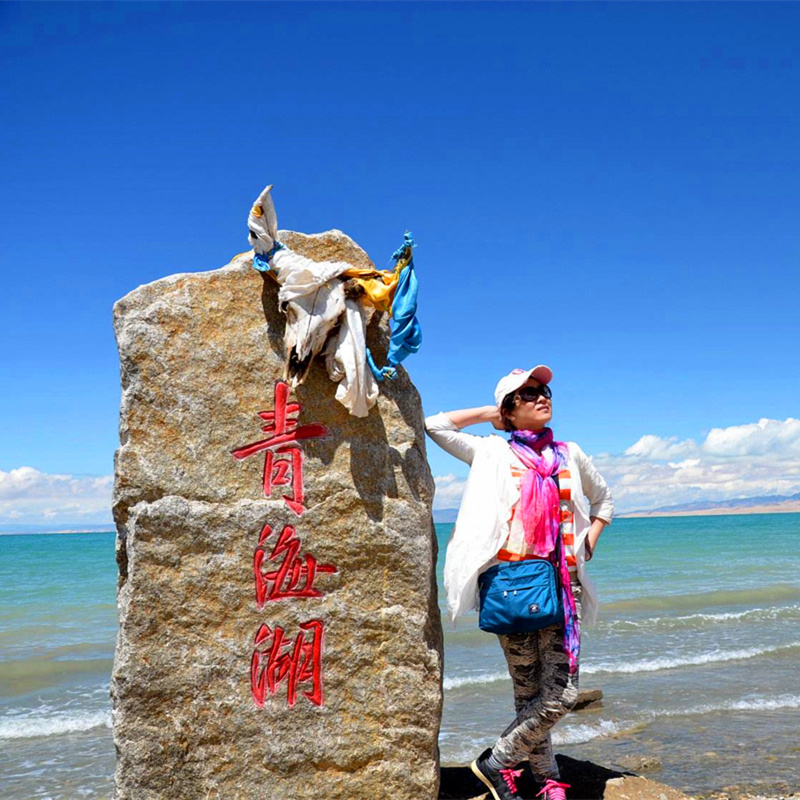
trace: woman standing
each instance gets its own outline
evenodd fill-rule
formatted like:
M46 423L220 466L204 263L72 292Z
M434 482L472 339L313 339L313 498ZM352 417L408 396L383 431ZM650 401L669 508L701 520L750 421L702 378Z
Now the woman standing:
M471 465L455 528L446 552L445 583L450 613L453 619L477 607L478 577L492 567L534 559L550 560L559 577L564 622L531 632L498 635L513 684L517 716L495 743L473 762L472 770L498 800L518 799L516 765L528 758L533 775L544 784L539 794L546 800L564 800L567 784L561 783L550 740L550 729L576 702L578 695L578 671L581 622L593 622L596 615L596 593L584 570L605 525L612 521L613 505L609 489L588 458L576 444L556 441L548 424L552 417L551 370L543 364L529 370L515 369L498 382L495 392L496 405L436 414L426 419L426 430L433 440L449 453ZM511 433L510 442L498 435L483 437L465 433L460 429L479 422L491 422L494 427Z

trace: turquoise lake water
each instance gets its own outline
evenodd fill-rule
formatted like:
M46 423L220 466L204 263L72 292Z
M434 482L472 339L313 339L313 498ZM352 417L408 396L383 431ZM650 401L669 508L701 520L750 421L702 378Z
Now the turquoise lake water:
M658 756L664 766L650 776L697 794L736 784L800 788L800 514L616 520L603 534L590 567L602 603L598 623L582 631L581 687L603 689L604 708L566 716L553 730L558 752L611 765L625 754ZM111 798L114 762L108 689L117 626L114 536L110 533L0 536L0 784L3 798ZM490 743L513 717L510 682L496 637L478 630L474 616L460 620L456 630L443 613L445 636L445 705L440 742L443 763L465 762ZM444 609L441 573L444 551L452 525L438 525L440 601Z

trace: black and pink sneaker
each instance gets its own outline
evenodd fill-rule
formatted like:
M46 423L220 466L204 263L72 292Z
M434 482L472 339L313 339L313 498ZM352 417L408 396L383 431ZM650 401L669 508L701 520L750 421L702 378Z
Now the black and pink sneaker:
M516 783L516 779L521 776L523 771L510 768L494 769L487 762L491 752L491 748L484 751L471 765L471 769L478 779L488 787L494 800L521 800Z
M559 782L549 778L545 783L541 791L537 794L537 798L543 795L543 800L566 800L566 794L565 790L572 787L568 784Z

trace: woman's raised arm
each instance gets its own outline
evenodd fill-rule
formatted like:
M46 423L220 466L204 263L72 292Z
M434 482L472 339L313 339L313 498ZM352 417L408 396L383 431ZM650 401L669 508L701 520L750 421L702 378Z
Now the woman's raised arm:
M475 424L484 422L488 422L492 423L494 427L502 429L502 423L499 409L491 405L454 411L444 412L449 419L452 420L459 429Z
M428 435L447 452L465 462L471 464L477 447L482 437L464 432L460 428L483 422L491 422L495 428L502 428L499 411L495 406L483 406L475 408L444 412L430 416L425 419L425 425Z

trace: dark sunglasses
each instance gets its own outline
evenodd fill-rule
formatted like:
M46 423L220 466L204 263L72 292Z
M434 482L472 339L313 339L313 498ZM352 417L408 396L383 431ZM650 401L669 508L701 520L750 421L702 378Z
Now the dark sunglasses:
M547 385L541 385L536 387L530 386L525 386L518 390L517 395L523 402L530 402L542 397L548 399L552 399L552 392Z

